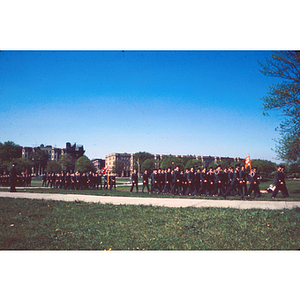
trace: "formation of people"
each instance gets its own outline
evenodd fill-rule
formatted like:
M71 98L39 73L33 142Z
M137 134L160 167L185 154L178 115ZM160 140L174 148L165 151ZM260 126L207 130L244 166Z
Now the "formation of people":
M228 196L240 196L243 200L245 196L250 197L253 191L254 197L262 197L259 186L262 178L257 172L257 168L253 166L250 173L246 172L244 165L236 164L234 169L233 167L223 168L219 165L215 168L197 168L196 171L194 167L188 168L184 171L177 166L173 169L169 168L165 169L154 169L150 175L146 169L142 176L142 193L147 189L148 193L196 196L221 196L225 198ZM279 179L274 182L276 187L274 193L274 198L280 189L284 197L288 197L288 193L286 187L284 179L284 167L282 165L275 174ZM135 188L138 193L138 182L137 169L132 172L131 181L132 182L130 192ZM149 188L149 182L151 185Z
M80 171L71 173L70 172L48 173L44 173L42 177L42 187L46 187L53 188L69 190L91 190L108 189L112 190L113 187L116 191L116 175L113 173L109 176L99 173L95 173L91 171L89 172L81 172Z
M169 168L163 169L154 169L151 174L146 169L142 176L142 194L146 188L148 193L196 196L221 196L225 198L228 196L240 196L243 200L245 196L250 197L253 191L254 197L262 197L259 185L262 178L257 172L257 168L253 166L249 174L245 169L243 165L237 164L233 167L223 168L219 165L215 168L186 168L185 171L181 169L177 166L173 169ZM69 190L96 190L103 189L116 190L116 173L109 174L111 175L91 172L79 172L64 172L43 174L42 179L42 187L46 187ZM0 175L0 186L11 186L11 191L15 191L15 186L31 186L31 180L32 176L28 174L17 175L15 168L16 162L11 167L9 175ZM272 198L276 197L280 190L285 199L290 196L289 195L286 185L283 165L279 165L275 174L275 179L274 188L269 190L272 194ZM138 174L136 169L134 169L131 178L131 184L130 193L135 188L138 193Z

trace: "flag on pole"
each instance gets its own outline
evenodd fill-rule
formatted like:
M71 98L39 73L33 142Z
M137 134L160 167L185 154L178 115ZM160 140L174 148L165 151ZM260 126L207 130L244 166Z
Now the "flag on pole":
M102 169L103 173L106 174L104 173L109 172L109 167L108 166L103 168Z
M245 164L245 170L249 165L251 170L251 165L250 154L247 158L243 159L243 161Z

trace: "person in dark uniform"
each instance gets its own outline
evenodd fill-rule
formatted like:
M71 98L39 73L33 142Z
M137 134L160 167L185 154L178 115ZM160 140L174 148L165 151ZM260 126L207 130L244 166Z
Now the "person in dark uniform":
M44 172L42 176L42 187L45 186L46 188L47 182L47 174Z
M158 175L158 170L156 169L155 168L151 174L150 179L151 177L151 193L156 192L157 194L159 193L159 189L158 180L159 180Z
M289 194L286 187L284 172L284 167L285 166L281 165L277 167L279 168L278 169L275 174L275 181L274 186L275 184L275 189L272 195L273 200L277 195L279 191L280 190L284 199L289 197Z
M228 176L227 187L226 192L230 187L234 177L234 172L233 167L230 166L228 169ZM230 195L233 195L234 194L234 190L231 190L230 193Z
M218 196L222 195L223 196L225 192L223 182L223 174L222 167L219 165L218 165L215 171L215 182L214 186L213 196Z
M245 197L247 194L247 178L244 165L241 166L240 175L240 179L241 179L240 183L242 191Z
M165 180L165 174L164 169L161 169L159 176L159 190L161 194L164 192Z
M167 170L167 172L165 172L165 186L164 193L169 194L171 193L171 184L172 178L171 169L170 166Z
M199 168L197 168L197 170L195 174L195 195L198 196L199 196L200 189L201 185L201 169Z
M76 173L75 177L76 181L75 182L75 188L76 190L80 190L81 186L81 174L80 170Z
M191 167L187 178L188 182L188 188L186 193L188 194L186 195L195 195L195 176L194 167Z
M132 184L131 186L130 193L132 193L133 187L136 186L136 191L138 194L138 178L137 171L138 170L134 169L132 174L131 177Z
M232 191L237 188L238 190L239 195L240 195L242 200L244 200L244 196L242 192L240 182L241 180L239 176L240 176L240 164L237 164L234 173L233 179L230 186L224 194L223 196L226 200L227 195Z
M108 184L107 175L105 172L104 179L104 184L103 188L106 189L108 189Z
M146 168L142 176L143 178L143 179L142 193L144 193L144 188L147 187L148 193L150 193L149 188L149 176L148 171Z
M71 188L71 176L69 172L67 172L64 178L64 189L66 190L70 190Z
M201 175L200 177L202 182L202 186L199 193L203 195L208 195L208 181L207 174L205 166L202 170Z
M187 195L188 191L188 180L190 172L190 171L187 167L185 171L185 172L181 178L182 188L182 193L183 195ZM181 174L182 176L182 173Z
M225 166L222 174L223 176L222 180L224 192L226 192L228 185L228 168L226 167Z
M99 184L100 186L101 191L102 189L102 175L100 171L97 175L97 191L99 188Z
M89 189L93 189L94 176L92 172L93 171L89 171L89 173L87 175L87 188Z
M247 196L250 197L253 190L254 192L254 196L257 197L261 197L261 195L259 187L259 182L257 174L257 168L255 167L253 167L249 175L249 188L247 192Z
M215 186L215 176L213 167L210 167L208 173L207 173L208 189L208 195L213 196L213 194Z
M174 184L173 193L174 195L178 194L181 195L181 182L179 166L176 166L173 173L173 178Z
M110 184L110 185L109 189L111 190L113 186L115 191L116 191L116 174L114 173L112 173L109 178Z
M14 162L11 167L10 170L10 192L16 192L16 188L14 187L16 187L17 175L15 166L18 164L15 162Z

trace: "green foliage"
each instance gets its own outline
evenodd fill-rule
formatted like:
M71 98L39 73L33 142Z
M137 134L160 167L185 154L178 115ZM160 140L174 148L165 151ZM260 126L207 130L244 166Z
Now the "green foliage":
M300 220L299 209L285 210L271 210L251 209L243 210L227 208L173 208L136 205L118 205L78 202L0 198L1 237L0 250L161 250L299 250Z
M61 164L63 172L64 171L68 171L70 172L75 170L75 166L76 160L72 155L67 153L67 154L62 155L59 159L58 162Z
M75 166L75 171L86 172L92 171L95 172L95 168L93 164L87 156L84 155L77 159Z
M118 174L116 175L121 176L121 174L124 168L124 164L123 161L117 160L116 161L115 160L112 168L112 172Z
M49 173L55 172L53 173L61 172L62 167L60 166L62 165L54 160L50 160L47 165L46 169L45 170L46 174L47 173L51 172Z
M19 174L23 172L27 171L28 174L31 174L32 172L32 168L34 167L34 163L31 161L24 158L20 158L16 159L17 164L16 167L16 172Z
M48 153L47 153L42 150L38 148L33 152L31 152L28 158L29 160L33 162L35 171L33 172L38 173L38 169L39 171L42 167L44 170L46 166L48 161L49 157Z
M251 166L253 167L257 167L257 172L261 174L264 179L267 178L273 178L275 173L277 169L277 164L267 160L263 160L257 159L259 160L252 160L251 162Z
M184 160L182 158L171 156L166 156L161 159L163 160L160 160L160 168L165 168L163 169L170 167L172 169L176 167L178 165L180 169L184 169L185 165L187 161L185 163Z
M277 147L275 150L277 153L279 158L289 161L294 161L300 158L300 141L299 143L300 137L300 51L278 51L271 54L271 59L267 59L265 64L260 63L262 68L261 72L265 75L279 78L284 80L281 83L270 86L268 94L263 99L264 115L270 115L266 112L276 112L276 116L284 116L285 118L278 128L282 137L277 143Z
M146 169L147 169L149 174L152 172L155 167L155 159L147 159L142 163L141 168L141 169L142 174L145 170Z
M185 166L185 168L191 168L193 166L195 170L198 168L203 168L204 166L204 165L201 160L193 159L189 159L191 160L188 160Z
M20 146L11 141L7 141L2 144L0 141L0 162L6 162L4 161L12 162L13 159L20 158L22 154L22 150Z
M138 161L139 159L139 164L142 165L145 160L149 159L153 159L154 157L154 155L147 152L138 152L134 154L134 162Z

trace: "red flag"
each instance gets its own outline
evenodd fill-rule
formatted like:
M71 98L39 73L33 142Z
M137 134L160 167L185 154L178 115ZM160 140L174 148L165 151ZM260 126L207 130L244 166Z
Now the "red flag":
M251 165L250 154L247 158L243 159L243 161L245 164L245 170L249 165L251 169Z
M103 173L109 172L109 167L108 166L103 168L102 169Z

